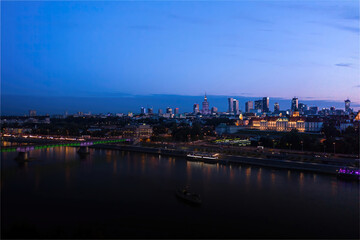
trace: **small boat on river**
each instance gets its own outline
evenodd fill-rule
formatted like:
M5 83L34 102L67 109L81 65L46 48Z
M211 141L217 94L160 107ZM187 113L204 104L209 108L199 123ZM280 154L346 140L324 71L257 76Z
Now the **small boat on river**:
M349 168L345 167L337 170L337 174L338 178L346 179L351 180L360 180L360 170L355 168Z
M197 204L201 204L202 202L199 194L197 194L189 192L187 187L186 187L182 189L177 189L176 192L176 196L181 199L188 203Z
M218 162L219 158L219 154L217 153L214 154L210 153L202 153L196 152L198 153L191 153L187 154L187 157L189 161L197 161L209 163L213 163L216 164Z

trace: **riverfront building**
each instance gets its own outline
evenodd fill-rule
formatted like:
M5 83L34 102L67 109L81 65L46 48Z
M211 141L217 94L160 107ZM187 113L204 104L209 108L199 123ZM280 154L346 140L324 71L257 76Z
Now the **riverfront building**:
M294 129L298 130L300 132L320 132L322 128L323 124L323 120L319 118L294 117L266 117L262 118L253 118L250 120L249 127L253 129L272 131L290 131Z

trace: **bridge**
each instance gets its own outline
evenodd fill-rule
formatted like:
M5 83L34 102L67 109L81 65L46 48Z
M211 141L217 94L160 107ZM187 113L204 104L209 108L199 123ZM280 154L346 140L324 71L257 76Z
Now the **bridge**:
M105 140L80 142L63 143L51 144L33 146L29 146L9 147L3 147L1 148L1 152L27 152L35 150L48 148L61 147L80 147L80 149L89 147L90 146L98 144L115 143L130 141L130 139L113 139L111 140Z

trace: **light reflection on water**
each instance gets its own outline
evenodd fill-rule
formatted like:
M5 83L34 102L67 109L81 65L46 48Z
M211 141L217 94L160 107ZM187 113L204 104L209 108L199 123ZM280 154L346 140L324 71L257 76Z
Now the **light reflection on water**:
M302 236L321 237L324 232L310 227L320 222L326 225L330 233L335 235L344 230L351 233L358 232L351 223L357 220L359 194L358 183L339 181L334 176L286 170L281 170L243 165L225 165L190 162L183 158L117 151L89 149L91 154L81 157L75 147L55 147L57 148L33 150L29 155L35 160L19 164L14 159L18 153L12 152L2 153L2 171L4 181L1 181L1 192L6 196L7 210L5 216L9 223L32 216L32 220L40 226L46 225L36 213L50 217L56 215L61 216L55 221L64 224L68 222L75 224L83 219L74 209L78 209L79 201L91 209L91 214L86 212L82 213L88 222L100 219L112 219L122 215L130 217L135 215L142 219L148 216L159 216L153 221L177 222L183 219L204 229L216 222L218 227L213 226L209 231L217 231L226 230L226 236L236 237L240 226L242 234L253 233L252 225L262 229L271 228L276 237L284 236L295 237L301 234L296 226L305 224L309 235ZM203 197L203 204L198 213L193 213L191 208L175 199L174 191L178 186L190 185L192 189ZM48 208L49 203L55 204L65 204L56 201L58 196L66 196L66 204L70 210L64 209L55 213L56 209ZM27 202L18 202L25 194ZM261 221L265 217L271 219L271 223ZM112 208L110 212L103 210L108 206ZM340 224L332 219L342 219ZM293 215L290 222L288 214ZM263 237L268 235L257 235L255 237ZM275 212L276 208L284 210Z

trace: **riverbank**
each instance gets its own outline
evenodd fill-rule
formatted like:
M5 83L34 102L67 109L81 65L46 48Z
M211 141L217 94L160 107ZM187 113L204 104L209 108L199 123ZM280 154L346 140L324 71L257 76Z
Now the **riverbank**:
M220 154L219 163L224 164L242 164L260 166L265 167L287 169L291 170L308 171L327 174L336 174L340 166L338 165L323 164L306 162L285 160L283 159L271 159L265 158L247 157L231 155ZM181 157L185 157L190 152L185 150L170 149L156 148L136 146L122 145L98 144L100 145L91 146L91 148L99 149L103 149L125 151L137 152L160 155Z

